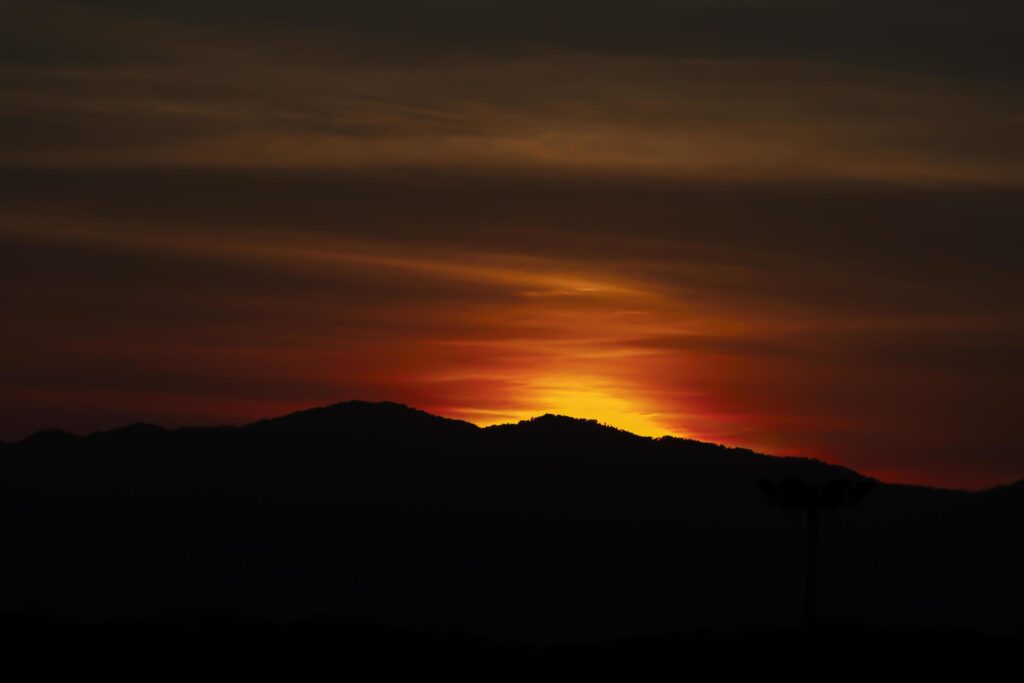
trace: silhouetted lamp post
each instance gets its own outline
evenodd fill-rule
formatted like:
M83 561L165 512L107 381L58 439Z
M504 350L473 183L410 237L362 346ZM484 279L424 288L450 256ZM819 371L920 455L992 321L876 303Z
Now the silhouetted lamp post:
M805 563L804 572L804 594L802 606L802 619L805 626L810 627L816 623L817 582L820 570L819 564L820 544L820 516L822 511L857 505L873 487L875 482L870 480L833 480L821 484L809 483L796 479L785 479L780 481L760 480L756 483L772 503L785 507L803 510L806 514Z

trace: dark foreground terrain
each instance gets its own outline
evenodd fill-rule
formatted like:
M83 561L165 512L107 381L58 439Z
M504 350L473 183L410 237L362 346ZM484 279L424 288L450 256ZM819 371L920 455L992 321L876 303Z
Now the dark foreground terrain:
M6 624L0 649L5 672L76 675L88 672L147 680L186 676L294 676L370 679L439 676L445 680L604 679L619 680L900 681L1020 681L1024 675L1024 653L1017 638L987 636L973 631L931 629L899 631L854 627L826 627L811 633L800 630L677 633L648 637L577 643L545 643L491 640L465 633L419 631L357 620L310 619L286 624L236 617L191 614L140 621L68 622L24 614Z
M2 647L5 664L41 668L260 671L443 670L449 674L491 678L522 672L580 673L746 675L764 680L1020 680L1024 630L1024 484L976 493L877 484L859 505L823 512L818 628L800 628L805 515L795 508L770 504L756 481L864 481L856 472L808 460L772 457L679 439L646 439L586 421L548 416L519 424L484 429L391 404L347 403L236 428L166 430L144 424L81 438L53 431L0 447Z

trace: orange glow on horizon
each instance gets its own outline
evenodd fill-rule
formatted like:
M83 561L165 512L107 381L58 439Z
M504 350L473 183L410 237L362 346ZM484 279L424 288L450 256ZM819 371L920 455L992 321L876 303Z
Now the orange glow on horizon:
M1000 323L981 316L858 315L797 306L789 298L759 299L752 269L706 259L662 258L659 245L633 241L630 247L648 255L636 262L614 255L516 251L336 237L322 233L178 234L163 224L86 223L49 216L35 221L13 221L0 228L0 237L41 248L61 247L145 262L169 258L188 263L217 287L183 281L178 289L154 289L145 296L131 286L99 290L93 302L81 293L83 305L103 304L94 318L70 311L66 322L10 357L39 359L33 371L53 385L19 388L8 403L8 439L49 426L113 427L136 419L170 425L239 423L349 399L394 401L483 426L519 421L548 413L594 420L643 436L679 436L782 455L813 455L867 472L899 471L909 481L916 469L890 467L907 453L941 452L947 445L930 427L939 418L953 425L961 403L935 401L927 389L941 371L904 362L860 362L858 344L874 339L889 343L934 330L985 331ZM236 286L234 278L258 276L294 288ZM987 387L961 381L960 388L984 398ZM131 312L112 322L101 314L108 308ZM170 315L135 318L147 306ZM81 384L68 391L62 383L82 375ZM966 475L956 470L946 480L964 483ZM901 430L893 430L893 415L902 416Z

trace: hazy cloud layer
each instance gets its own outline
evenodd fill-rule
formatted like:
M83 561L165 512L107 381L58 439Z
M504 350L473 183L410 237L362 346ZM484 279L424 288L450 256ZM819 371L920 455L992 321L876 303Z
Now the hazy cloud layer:
M1009 7L874 3L314 3L32 3L13 3L0 86L8 95L0 160L10 164L308 167L415 166L605 168L686 177L828 177L925 182L1021 183L1023 101L1021 95L1019 41L1012 40Z

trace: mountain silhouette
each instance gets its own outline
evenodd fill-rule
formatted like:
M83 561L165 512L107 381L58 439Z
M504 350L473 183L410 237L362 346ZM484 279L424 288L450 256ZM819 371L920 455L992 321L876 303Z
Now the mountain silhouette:
M769 505L757 481L864 482L868 479L849 469L804 458L775 457L686 439L642 437L589 420L547 415L513 424L482 428L392 403L347 402L236 427L166 429L144 423L81 437L51 430L0 447L0 498L5 526L0 607L4 613L73 620L152 619L185 613L280 620L365 618L392 628L541 643L662 638L686 630L770 631L798 626L801 616L803 517L798 509ZM979 493L877 483L858 508L841 508L823 515L818 611L823 624L913 629L968 629L994 637L1022 636L1024 553L1024 482Z

